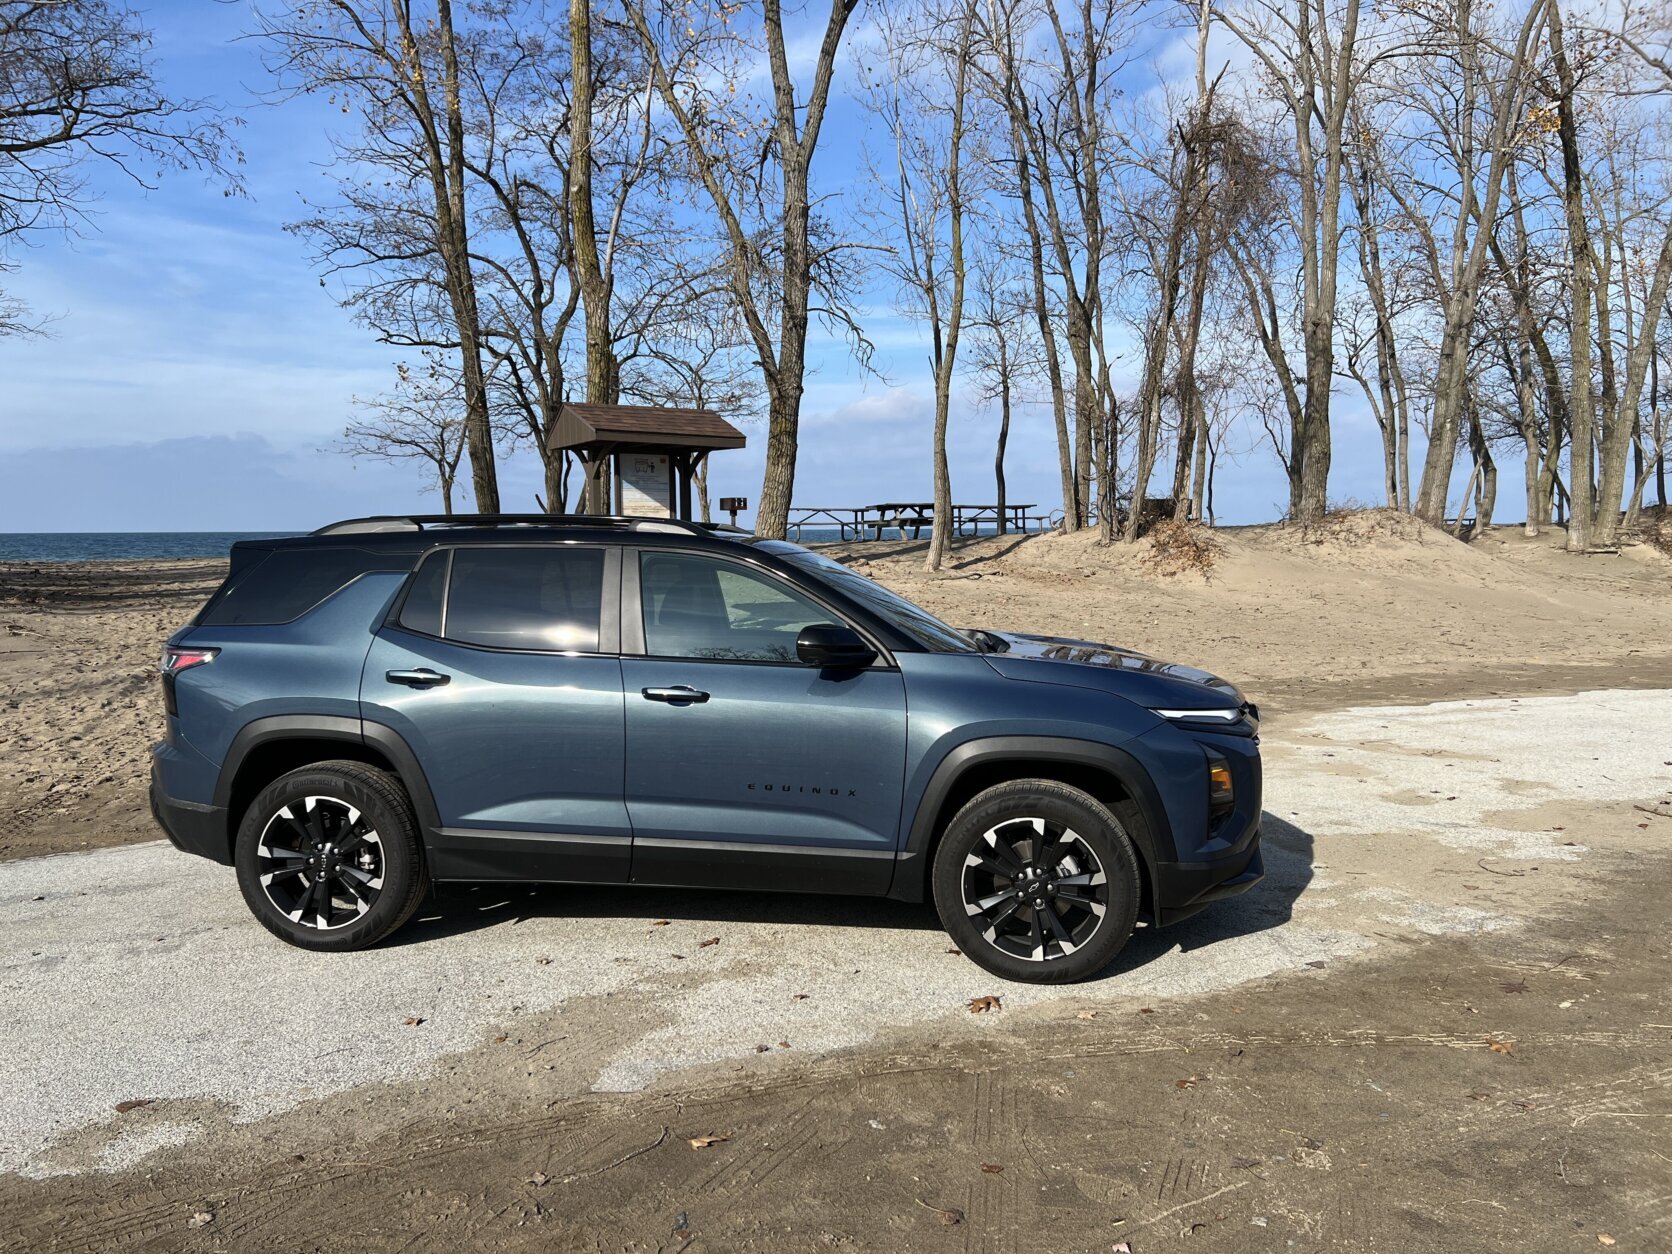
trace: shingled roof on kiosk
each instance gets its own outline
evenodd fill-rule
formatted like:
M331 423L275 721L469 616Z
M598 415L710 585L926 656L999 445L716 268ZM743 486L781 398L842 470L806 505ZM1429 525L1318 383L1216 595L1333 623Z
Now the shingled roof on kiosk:
M551 451L571 451L581 463L585 474L580 510L587 513L692 518L692 480L698 468L711 451L746 447L746 435L711 410L619 405L566 403L547 437Z

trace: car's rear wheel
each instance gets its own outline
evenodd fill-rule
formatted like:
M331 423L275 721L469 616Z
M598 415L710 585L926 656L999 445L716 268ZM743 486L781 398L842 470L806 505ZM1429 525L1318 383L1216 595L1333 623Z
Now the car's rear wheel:
M299 947L327 951L349 951L376 943L404 924L419 906L428 883L416 822L409 801L398 780L381 770L353 761L327 761L300 768L277 779L258 795L242 818L234 856L241 890L255 917L274 934Z
M1141 887L1136 854L1125 828L1109 809L1083 791L1049 780L1021 780L998 785L979 793L954 816L936 850L932 872L933 897L943 925L964 954L989 971L1014 981L1060 984L1085 978L1104 968L1127 942L1135 922Z

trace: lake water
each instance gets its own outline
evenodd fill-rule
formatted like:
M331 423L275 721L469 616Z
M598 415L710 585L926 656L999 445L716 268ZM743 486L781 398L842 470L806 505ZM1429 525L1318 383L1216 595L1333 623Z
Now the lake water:
M297 534L290 532L73 532L69 533L0 533L0 559L57 562L96 560L178 558L225 558L234 541Z
M96 560L187 558L225 558L234 541L301 534L293 532L55 532L51 533L0 533L0 560L60 562ZM837 541L841 536L836 528L810 526L802 528L798 537L792 528L791 539L810 544ZM994 528L990 525L981 528L979 534L994 535ZM884 538L894 541L898 533L891 531ZM921 538L927 539L930 529L925 527Z

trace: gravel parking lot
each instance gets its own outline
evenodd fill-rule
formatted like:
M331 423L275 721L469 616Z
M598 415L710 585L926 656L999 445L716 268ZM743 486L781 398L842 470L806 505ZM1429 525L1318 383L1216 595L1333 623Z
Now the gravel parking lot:
M585 888L451 892L388 947L345 957L311 955L282 946L248 917L230 872L156 843L0 864L0 998L7 1008L0 1051L0 1170L29 1176L130 1167L155 1152L337 1094L374 1092L381 1083L424 1081L438 1107L480 1086L482 1060L508 1039L523 1047L507 1065L549 1099L664 1084L694 1065L752 1066L766 1054L804 1060L872 1042L929 1034L950 1044L1008 1032L1060 1002L1158 1001L1217 991L1288 970L1307 975L1393 939L1514 928L1541 901L1568 893L1560 871L1592 850L1581 816L1598 807L1672 798L1672 693L1637 691L1350 710L1267 732L1268 881L1253 893L1163 933L1141 932L1105 977L1068 990L1003 985L949 950L928 909L867 901ZM1001 994L1005 1014L968 1014L969 998Z

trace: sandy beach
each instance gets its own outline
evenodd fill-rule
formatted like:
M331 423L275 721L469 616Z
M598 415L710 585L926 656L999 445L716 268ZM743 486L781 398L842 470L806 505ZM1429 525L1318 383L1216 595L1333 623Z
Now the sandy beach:
M216 561L0 566L0 908L7 916L0 994L14 1011L0 1061L0 1250L779 1248L881 1249L1382 1249L1666 1249L1672 1218L1664 1187L1672 1050L1664 898L1672 888L1672 561L1647 545L1580 559L1507 528L1465 546L1408 522L1373 514L1343 517L1321 535L1268 526L1216 532L1211 567L1055 536L966 541L942 575L925 574L917 544L829 545L829 551L953 621L1124 643L1224 672L1263 706L1267 878L1257 890L1165 930L1142 929L1108 972L1070 989L1005 985L951 950L928 909L891 902L590 886L449 888L391 945L329 958L279 946L249 918L225 870L160 843L144 804L145 751L161 720L153 656L216 584ZM1003 1008L972 1016L967 1002L997 993Z

